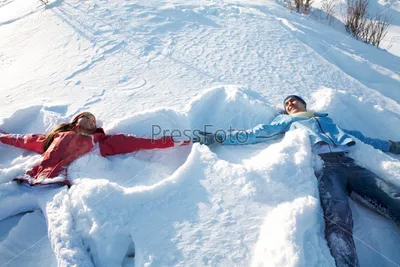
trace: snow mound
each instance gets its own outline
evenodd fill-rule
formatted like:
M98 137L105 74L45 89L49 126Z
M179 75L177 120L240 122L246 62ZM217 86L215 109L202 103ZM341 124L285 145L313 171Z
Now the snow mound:
M255 248L255 253L252 266L322 266L328 263L334 266L334 262L329 259L325 245L316 237L324 234L320 221L319 214L314 211L318 209L318 199L308 196L309 197L298 198L291 202L286 202L279 205L271 211L269 213L260 231L260 237Z

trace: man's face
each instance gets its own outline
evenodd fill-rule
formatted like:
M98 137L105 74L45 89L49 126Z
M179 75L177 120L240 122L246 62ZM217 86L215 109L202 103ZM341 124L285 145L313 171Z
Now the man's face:
M300 112L305 112L306 110L306 106L298 100L295 98L291 97L285 101L285 109L286 111L289 115L294 114Z

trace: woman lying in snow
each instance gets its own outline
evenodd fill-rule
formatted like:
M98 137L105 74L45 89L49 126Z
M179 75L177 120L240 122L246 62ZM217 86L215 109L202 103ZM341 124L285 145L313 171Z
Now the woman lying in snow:
M73 216L70 212L71 202L69 193L65 185L72 186L67 176L67 167L72 162L90 151L98 149L101 156L106 156L124 153L128 153L143 149L166 148L188 144L188 142L174 142L173 138L166 136L160 139L146 139L122 134L106 135L102 128L97 128L95 116L87 111L77 115L71 122L58 125L49 134L33 135L24 135L8 134L0 131L0 141L5 144L37 152L42 154L41 162L21 176L13 179L29 186L21 186L14 182L0 184L0 221L17 214L39 209L43 212L48 228L48 237L59 266L93 266L91 257L84 245L80 236L74 228ZM8 262L14 260L11 258Z
M83 112L74 117L70 123L64 123L57 126L48 134L31 135L7 134L0 131L0 142L17 147L37 152L43 154L41 162L36 166L29 170L21 177L14 178L13 180L26 183L30 185L57 184L63 184L71 186L71 182L67 179L67 169L68 165L81 156L87 153L95 148L99 148L101 156L106 156L132 152L143 149L166 148L173 147L175 143L172 137L166 136L160 139L153 139L139 138L122 134L110 135L106 135L103 129L96 126L96 119L94 115L88 112ZM188 141L180 144L188 144Z
M379 150L396 154L400 154L400 142L387 141L365 137L361 132L341 129L325 113L307 112L306 103L300 96L290 95L284 99L284 106L286 113L278 116L268 125L261 125L249 130L232 132L225 136L222 132L214 134L204 133L196 141L208 145L216 143L230 145L251 144L278 138L285 132L299 128L306 130L309 135L313 152L319 155L325 163L322 169L315 171L318 182L321 205L323 209L325 221L325 233L331 253L338 267L359 266L359 263L352 234L353 222L347 196L349 194L368 206L390 218L400 226L400 188L385 181L372 172L356 164L347 154L350 147L356 144L352 137L353 136Z

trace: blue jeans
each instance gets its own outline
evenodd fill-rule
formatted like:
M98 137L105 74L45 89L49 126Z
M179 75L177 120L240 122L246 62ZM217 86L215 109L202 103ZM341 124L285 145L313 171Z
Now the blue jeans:
M352 230L353 226L352 215L348 202L348 195L354 196L364 204L391 219L400 225L400 189L397 187L383 180L371 171L357 165L352 158L346 157L345 153L328 153L320 155L324 162L324 166L322 170L316 173L318 180L319 191L321 204L324 213L325 223L325 235L332 255L335 260L337 267L347 267L359 266L359 263L354 243Z

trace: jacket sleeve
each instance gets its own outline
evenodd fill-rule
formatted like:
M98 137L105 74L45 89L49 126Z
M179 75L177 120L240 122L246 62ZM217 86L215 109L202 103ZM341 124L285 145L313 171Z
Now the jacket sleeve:
M221 140L223 145L235 145L252 144L262 142L279 138L289 129L290 121L289 119L283 119L279 116L270 124L261 124L257 126L252 129L240 131L233 131L227 134L217 133L217 138Z
M140 138L133 136L121 134L117 134L115 135L107 135L104 139L99 142L100 150L102 156L114 155L118 154L129 153L137 151L143 149L153 149L160 148L158 149L173 147L175 144L180 145L185 145L189 142L183 143L175 143L172 137L166 136L159 139L144 138Z
M389 141L374 138L370 138L363 135L360 131L348 130L341 128L343 131L357 138L361 141L367 144L372 146L376 149L378 149L384 152L389 152L390 150L390 145L391 145Z
M36 152L40 153L44 153L44 143L46 139L46 135L30 134L14 134L0 133L0 141L1 143Z

